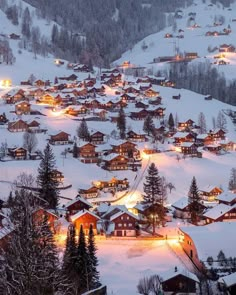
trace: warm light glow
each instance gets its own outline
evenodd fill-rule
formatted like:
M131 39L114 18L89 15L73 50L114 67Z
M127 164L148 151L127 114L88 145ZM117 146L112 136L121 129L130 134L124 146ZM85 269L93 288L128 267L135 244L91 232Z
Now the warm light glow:
M60 234L55 234L54 236L55 242L57 246L63 246L65 245L66 237L67 239L67 235L65 232L64 234L62 233Z
M181 152L181 147L175 147L175 151L177 152Z
M5 80L0 80L0 86L3 87L10 87L12 85L12 81L9 79L3 79Z

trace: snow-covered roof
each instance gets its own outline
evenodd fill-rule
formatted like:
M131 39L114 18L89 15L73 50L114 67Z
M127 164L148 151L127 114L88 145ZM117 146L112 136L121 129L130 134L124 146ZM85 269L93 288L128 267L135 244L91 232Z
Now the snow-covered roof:
M228 288L234 285L236 285L236 272L234 273L232 273L228 275L224 276L220 278L219 278L218 282L221 283L222 283Z
M208 192L208 193L212 191L212 190L216 188L216 186L211 185L207 185L205 186L201 189L198 191L207 192Z
M99 216L94 213L89 211L85 209L83 210L82 210L71 216L72 223L73 222L77 219L86 214L87 214L91 215L99 220L100 218Z
M112 221L117 218L124 214L125 213L131 217L136 219L137 221L139 218L137 216L132 213L128 211L122 212L124 211L119 211L121 212L115 213L115 214L111 216L110 220Z
M179 275L182 275L193 280L198 283L199 283L199 280L196 275L192 273L185 269L181 269L177 268L177 272L174 268L172 269L171 269L165 272L161 273L160 272L160 277L162 278L164 282Z
M190 147L195 144L194 143L194 142L184 142L179 146L184 147Z
M216 220L217 219L232 209L236 207L236 206L230 206L223 204L219 204L215 206L206 212L204 213L204 217L209 218Z
M180 227L180 230L190 236L194 242L198 253L199 259L205 262L209 256L216 258L220 250L222 250L226 257L235 256L236 235L232 234L236 231L236 222L216 222L203 226Z
M187 197L183 197L177 201L176 202L172 204L172 207L179 209L183 209L187 207L188 205L188 199Z
M110 161L114 159L119 156L120 156L120 155L116 153L112 153L108 155L103 157L103 160L106 161ZM126 159L123 155L122 157Z
M89 207L93 207L91 203L90 203L84 198L78 195L77 194L76 198L68 202L65 206L67 208L78 201L80 201L89 206Z
M229 192L223 192L223 193L217 196L217 199L220 201L232 202L236 197L236 194Z
M208 136L208 134L198 134L196 138L199 139L206 139Z
M173 138L184 138L189 135L189 132L178 132L174 134Z

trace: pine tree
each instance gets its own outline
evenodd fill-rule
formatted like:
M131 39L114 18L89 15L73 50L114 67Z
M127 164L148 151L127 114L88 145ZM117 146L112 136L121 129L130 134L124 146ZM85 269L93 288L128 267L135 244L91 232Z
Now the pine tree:
M125 139L126 131L126 119L125 114L123 109L122 107L119 111L119 112L117 120L117 129L118 129L120 133L120 137L121 139Z
M78 158L78 149L76 141L73 146L73 156L74 158Z
M173 130L175 125L173 115L171 112L168 119L168 125L170 130Z
M229 182L228 187L230 191L236 191L236 168L232 168L231 170Z
M31 31L30 28L32 20L31 19L30 12L28 8L29 7L26 7L23 14L22 21L22 26L21 30L23 35L28 39L29 39L31 35Z
M153 162L149 167L148 170L148 174L146 177L146 183L144 183L144 190L145 196L144 194L142 203L147 206L148 210L146 211L147 213L147 219L152 223L153 231L153 235L155 235L155 228L158 222L163 221L164 217L164 208L162 192L162 182L157 168Z
M149 137L149 135L154 133L155 127L152 117L149 115L145 118L143 126L143 131L147 133L148 135Z
M51 209L56 209L58 205L59 193L58 187L59 183L55 177L54 176L53 170L55 170L55 160L52 149L51 148L49 142L46 146L42 155L42 157L38 170L38 174L37 181L39 189L40 195L40 197L46 201L46 206Z
M205 134L207 131L206 123L205 114L204 116L203 112L200 112L198 119L199 133L200 134Z
M83 118L78 128L77 129L77 133L78 137L82 139L83 140L89 141L90 139L90 132L89 134L87 123L85 119Z
M67 235L66 246L63 258L62 269L62 277L64 281L63 285L61 286L61 290L66 294L71 292L71 294L76 294L76 290L78 289L78 285L79 275L76 271L77 252L77 248L75 228L73 224L71 224L68 228Z
M188 195L189 213L190 211L191 221L194 224L196 224L202 212L202 208L201 201L197 185L195 177L193 177L189 191Z
M97 251L95 243L93 229L91 224L90 226L88 238L88 243L87 248L88 252L89 264L88 262L89 286L89 290L97 288L101 285L99 279L99 272L97 271L98 261L97 257L96 256L96 251Z
M43 218L35 217L35 213L37 209L37 198L27 191L23 189L15 192L14 201L11 207L10 222L11 220L12 230L10 238L7 242L7 246L2 254L0 284L1 287L4 279L5 288L6 294L30 295L31 294L40 295L44 294L53 295L56 288L56 281L58 273L58 259L52 234L49 227L47 219Z
M76 272L77 272L79 276L78 283L78 290L81 294L82 293L89 290L89 275L88 270L89 272L88 263L89 259L88 258L87 246L86 244L85 235L83 230L83 226L81 224L79 235L78 245L77 249L76 268Z

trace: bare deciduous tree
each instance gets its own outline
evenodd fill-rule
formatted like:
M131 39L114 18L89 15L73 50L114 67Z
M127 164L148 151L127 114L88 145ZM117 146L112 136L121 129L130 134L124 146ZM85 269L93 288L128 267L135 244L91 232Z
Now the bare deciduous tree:
M149 278L145 277L144 277L140 279L138 284L137 286L137 290L139 294L145 295L149 295L151 290L150 289L150 283Z
M30 154L37 146L38 142L36 135L34 134L36 133L33 133L25 132L23 136L23 144L24 148L26 148Z

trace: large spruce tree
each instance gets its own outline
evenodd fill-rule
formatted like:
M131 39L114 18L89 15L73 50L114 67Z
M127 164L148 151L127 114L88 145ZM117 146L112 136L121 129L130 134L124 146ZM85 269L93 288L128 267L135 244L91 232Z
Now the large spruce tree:
M162 185L162 181L159 175L158 169L157 168L153 162L149 167L148 170L148 174L146 177L146 181L144 184L144 194L142 203L149 209L146 210L147 214L147 219L152 223L153 231L153 235L155 235L155 228L157 224L164 220L164 207Z
M53 170L55 169L55 160L54 155L49 143L46 146L42 155L42 157L38 170L38 174L37 181L41 198L46 201L45 202L45 206L46 206L51 209L56 209L58 205L59 193L58 187L59 183L55 177L54 174Z
M125 114L123 109L122 107L119 111L119 112L117 120L117 127L120 133L120 137L121 139L125 139L126 133L126 119Z
M77 134L79 138L83 140L88 141L90 140L90 135L87 124L86 120L83 118L78 128L77 129Z
M193 177L189 191L188 196L188 203L190 215L191 221L194 224L196 224L199 219L201 215L203 206L202 206L200 197L197 185L196 179L197 178Z
M154 134L155 128L154 122L152 117L149 115L145 118L143 126L143 131L147 133L149 137L150 134Z
M95 244L93 228L91 224L90 226L88 238L87 248L88 252L88 257L89 261L88 265L89 287L90 291L92 289L98 288L101 284L99 280L99 273L97 269L98 264L98 260L96 254L97 249Z

